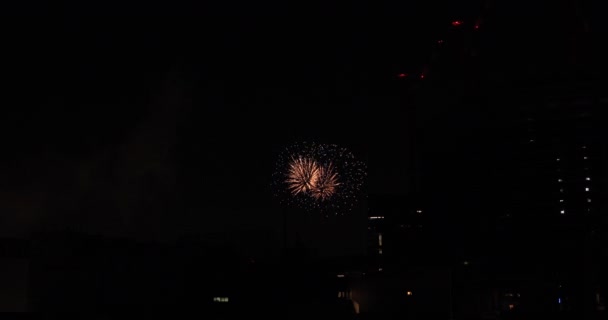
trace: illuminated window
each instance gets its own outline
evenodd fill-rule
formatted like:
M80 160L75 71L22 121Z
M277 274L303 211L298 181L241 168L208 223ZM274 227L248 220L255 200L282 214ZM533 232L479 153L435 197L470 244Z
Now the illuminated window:
M412 291L408 291L406 292L407 296L412 296L413 295Z
M555 160L559 162L560 160L560 158L558 158Z
M378 236L378 245L381 247L383 244L383 238L381 233L379 233Z
M586 156L584 156L583 159L586 160L589 158Z
M559 181L560 183L564 181L562 179L558 179L558 183Z
M383 271L383 268L378 268L378 271L381 272Z
M418 213L422 213L424 211L420 210L415 211Z
M400 78L404 78L407 77L407 74L405 73L402 73L398 74L399 79Z
M562 188L560 188L560 193L563 193L564 191L564 189Z
M371 216L367 219L372 220L384 219L384 216Z
M590 190L589 186L588 188L587 186L585 189L586 192L589 192Z
M562 203L565 201L562 199L560 199L559 202Z
M455 20L454 22L453 20L451 24L456 27L460 26L460 24L461 26L463 22L459 20Z
M513 305L515 304L509 304L509 310L513 310L515 306Z
M346 276L343 274L338 274L337 277L339 278L343 278Z
M586 177L585 179L586 181L590 181L592 179L590 177Z
M225 303L229 302L229 298L227 297L214 297L213 300L213 302L224 303Z
M565 214L565 210L561 210L560 212L561 214Z
M465 265L469 265L469 261L464 261L463 264Z
M383 253L383 249L379 249L378 251L379 255L382 255Z
M589 197L587 200L587 203L591 203L592 201Z

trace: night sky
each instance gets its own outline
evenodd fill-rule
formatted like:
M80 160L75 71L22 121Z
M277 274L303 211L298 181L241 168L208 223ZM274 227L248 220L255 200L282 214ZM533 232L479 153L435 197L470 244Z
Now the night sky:
M182 3L167 5L156 2L122 5L120 11L92 4L65 3L57 7L43 5L17 9L17 14L3 19L2 106L1 122L3 155L0 161L0 235L26 238L33 232L47 230L73 230L103 235L159 240L171 239L188 234L215 234L260 252L280 242L281 213L269 187L276 155L286 145L302 140L339 143L369 165L369 178L366 190L373 194L411 194L413 176L412 157L418 156L431 174L426 184L436 195L469 207L487 191L489 180L499 176L501 149L490 141L502 135L498 123L501 113L487 108L499 95L480 94L461 101L448 95L431 103L417 102L427 109L416 118L403 94L412 87L402 88L395 80L396 73L426 64L431 53L430 46L454 17L474 18L482 6L474 2L450 5L422 1L397 4L336 3L289 9L275 3L195 5ZM340 222L310 218L310 229L323 224L327 234L340 230L352 236L334 247L335 252L359 252L365 245L359 229L366 210L360 209ZM494 68L503 72L527 54L500 43L493 52L507 48L516 59ZM518 7L514 4L493 21L508 22ZM322 234L314 242L324 242Z

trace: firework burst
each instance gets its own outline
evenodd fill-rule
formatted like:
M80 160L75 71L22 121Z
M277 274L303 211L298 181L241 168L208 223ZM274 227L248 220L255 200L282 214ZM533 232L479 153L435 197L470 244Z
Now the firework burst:
M276 194L285 203L298 206L310 210L319 210L327 214L342 214L348 211L355 205L360 194L364 179L366 175L365 166L362 162L356 160L353 154L346 149L333 145L309 143L304 143L290 146L280 155L273 178L274 189Z

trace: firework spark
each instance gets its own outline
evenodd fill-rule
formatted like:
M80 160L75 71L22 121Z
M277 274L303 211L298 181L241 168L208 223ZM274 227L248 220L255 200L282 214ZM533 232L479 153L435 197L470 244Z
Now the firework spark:
M364 178L366 176L364 163L356 160L353 154L344 148L333 145L303 143L292 146L286 149L284 153L280 155L273 181L276 193L284 201L308 209L320 210L329 213L339 214L351 209L360 193Z

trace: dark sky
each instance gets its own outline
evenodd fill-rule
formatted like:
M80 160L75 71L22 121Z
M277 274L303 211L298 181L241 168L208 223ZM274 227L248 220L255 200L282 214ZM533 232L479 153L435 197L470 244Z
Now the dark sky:
M288 7L274 2L197 4L178 2L171 4L153 2L121 4L120 10L95 2L25 7L15 4L15 14L3 18L2 107L1 121L3 156L0 162L1 235L27 237L32 231L73 229L86 232L151 239L171 239L182 234L214 232L260 251L276 241L282 220L269 188L276 153L291 142L305 140L340 143L369 165L369 192L407 195L412 192L412 157L416 152L432 165L438 190L448 195L460 177L496 155L482 152L484 142L470 138L487 136L494 111L488 110L483 97L461 105L458 112L449 109L455 104L446 96L443 104L427 104L428 110L416 119L403 94L408 90L395 83L395 75L402 70L419 70L430 58L433 44L453 18L474 19L482 6L476 1L449 4L427 1L390 3L362 2L310 4L305 7ZM309 222L309 233L322 224L327 235L340 231L359 237L363 209L342 221ZM482 169L469 176L473 190L481 189L487 172ZM364 244L348 245L349 238L333 247L334 252L359 250ZM496 21L509 22L511 15L518 16L512 6ZM322 235L312 242L324 242ZM427 145L415 149L424 140Z

